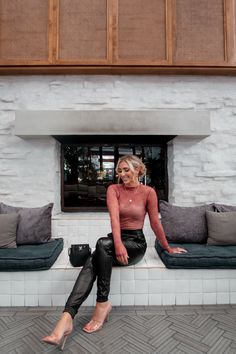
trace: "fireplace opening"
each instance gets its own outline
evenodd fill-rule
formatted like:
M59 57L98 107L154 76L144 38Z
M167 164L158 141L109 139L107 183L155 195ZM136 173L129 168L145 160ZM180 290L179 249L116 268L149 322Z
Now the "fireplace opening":
M61 142L61 207L63 211L106 211L106 191L109 185L117 182L115 167L119 158L124 155L134 154L141 158L147 168L147 175L139 181L142 183L151 186L156 190L159 200L168 200L168 182L167 159L167 142L175 136L110 136L82 136L55 136L55 138Z

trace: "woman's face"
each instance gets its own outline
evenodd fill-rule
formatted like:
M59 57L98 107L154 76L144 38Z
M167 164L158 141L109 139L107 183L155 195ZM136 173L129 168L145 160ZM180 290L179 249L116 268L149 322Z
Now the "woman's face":
M131 170L129 166L125 161L121 161L118 167L118 174L121 179L125 185L129 186L136 185L138 182L138 169L136 169L133 171Z

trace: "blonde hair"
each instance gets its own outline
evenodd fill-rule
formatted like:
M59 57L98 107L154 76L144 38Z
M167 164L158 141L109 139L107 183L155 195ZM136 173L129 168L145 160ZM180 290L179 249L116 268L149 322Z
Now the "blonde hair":
M136 168L139 168L139 177L143 177L146 173L146 168L144 164L141 160L141 159L134 155L126 155L121 157L120 157L117 163L115 171L118 173L119 164L122 162L126 162L131 170L132 171L134 172Z

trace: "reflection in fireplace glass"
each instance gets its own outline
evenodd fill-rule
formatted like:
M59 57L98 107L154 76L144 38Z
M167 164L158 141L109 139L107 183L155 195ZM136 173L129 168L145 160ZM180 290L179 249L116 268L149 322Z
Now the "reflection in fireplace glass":
M117 183L117 179L115 167L120 156L134 154L140 157L144 162L147 168L147 175L139 182L152 186L157 192L159 199L167 200L168 195L167 174L167 160L166 156L167 152L166 144L162 143L155 146L141 145L143 146L131 145L99 145L83 146L64 144L62 146L63 167L62 196L62 210L67 211L92 210L105 210L106 206L106 191L109 185L113 183Z

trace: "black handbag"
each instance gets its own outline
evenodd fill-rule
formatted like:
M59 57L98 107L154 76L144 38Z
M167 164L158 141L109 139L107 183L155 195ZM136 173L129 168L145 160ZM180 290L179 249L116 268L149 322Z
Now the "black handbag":
M75 267L80 267L84 265L87 259L91 254L91 249L89 246L89 244L74 244L68 249L68 253L71 265Z

